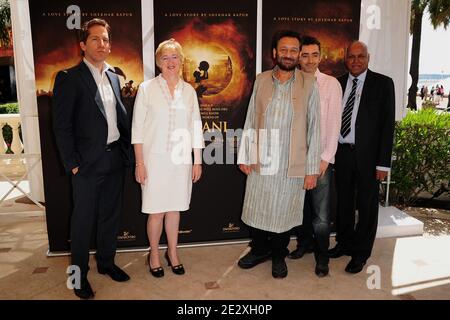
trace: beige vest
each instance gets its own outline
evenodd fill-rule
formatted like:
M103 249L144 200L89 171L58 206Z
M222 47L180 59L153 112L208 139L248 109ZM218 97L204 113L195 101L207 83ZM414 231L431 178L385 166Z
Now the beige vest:
M306 169L307 145L307 110L309 98L315 81L314 75L306 73L300 70L296 69L294 82L291 87L291 94L293 109L293 115L291 123L290 146L288 170L288 177L304 177ZM255 129L258 134L259 129L265 129L265 119L267 109L272 100L274 92L274 87L272 75L274 71L270 70L257 75L256 81L257 91L255 97ZM259 157L258 155L258 162L255 168L258 173L260 172ZM259 155L259 149L258 149L256 154Z

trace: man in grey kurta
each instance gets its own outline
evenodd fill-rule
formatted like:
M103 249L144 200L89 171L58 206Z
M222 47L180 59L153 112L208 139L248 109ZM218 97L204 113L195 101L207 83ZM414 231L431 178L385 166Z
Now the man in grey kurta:
M289 232L293 227L301 224L305 189L315 188L320 162L320 110L318 89L314 77L296 69L299 60L300 36L294 31L281 31L274 35L273 46L273 54L277 64L274 69L264 72L257 77L250 102L239 152L238 162L242 171L248 175L242 216L242 220L252 228L251 251L238 261L241 268L251 268L272 257L272 275L276 278L283 278L287 276L287 267L284 259L288 252Z

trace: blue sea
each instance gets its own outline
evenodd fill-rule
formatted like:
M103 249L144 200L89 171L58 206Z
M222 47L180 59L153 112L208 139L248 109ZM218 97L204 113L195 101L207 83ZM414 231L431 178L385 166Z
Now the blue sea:
M444 80L445 81L448 81L448 78L450 78L450 74L420 74L419 76L418 87L419 89L424 85L428 86L429 89L437 84L442 84ZM445 88L446 91L449 88Z

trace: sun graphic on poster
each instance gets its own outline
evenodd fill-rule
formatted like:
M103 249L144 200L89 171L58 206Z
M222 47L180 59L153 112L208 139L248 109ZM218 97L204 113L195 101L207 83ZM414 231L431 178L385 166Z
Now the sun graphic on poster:
M182 75L185 81L192 85L196 91L201 106L212 105L230 108L239 104L242 98L247 96L251 91L251 83L248 64L253 57L253 52L249 46L249 41L245 34L240 31L233 21L228 20L212 24L196 18L185 24L179 29L169 34L164 38L174 38L182 45L185 60L182 69Z
M222 48L212 43L208 43L200 46L193 46L187 47L184 53L185 55L185 59L183 69L183 78L192 85L195 89L199 98L206 96L210 96L218 94L224 90L230 84L233 74L232 60L229 54Z

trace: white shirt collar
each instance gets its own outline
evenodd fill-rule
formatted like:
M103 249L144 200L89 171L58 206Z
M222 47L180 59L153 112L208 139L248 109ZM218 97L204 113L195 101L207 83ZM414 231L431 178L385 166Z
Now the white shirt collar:
M91 71L92 72L100 73L99 69L92 64L85 58L83 58L83 61L88 67ZM101 74L105 73L106 71L106 70L110 69L112 72L114 69L114 68L106 62L103 62L103 66Z
M367 73L368 70L366 69L364 72L359 75L360 76L355 77L349 73L349 81L354 81L352 80L356 78L358 79L358 83L364 83Z

